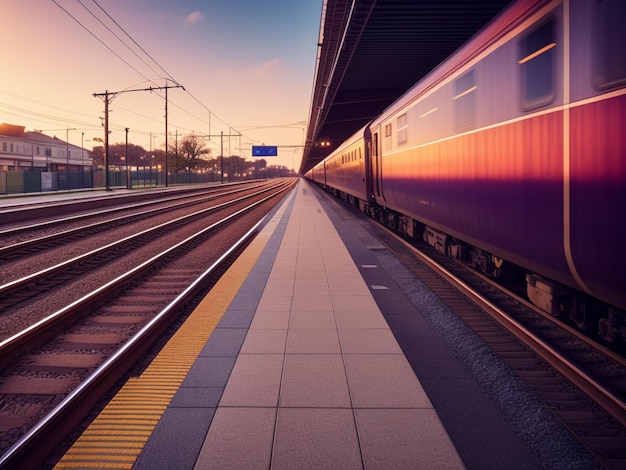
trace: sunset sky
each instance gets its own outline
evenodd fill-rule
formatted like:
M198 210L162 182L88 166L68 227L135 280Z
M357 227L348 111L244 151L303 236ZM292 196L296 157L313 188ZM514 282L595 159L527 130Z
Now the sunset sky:
M68 135L70 143L92 148L94 137L103 137L104 101L92 94L155 87L180 83L185 89L169 89L168 129L172 136L192 133L216 135L207 143L214 157L220 154L220 131L226 135L242 132L243 138L224 139L224 154L240 155L251 161L251 145L278 145L279 157L267 157L269 163L298 168L309 112L322 0L21 0L0 0L2 14L0 70L0 122L24 126L28 130L39 129L63 139ZM110 104L110 143L124 142L125 127L129 127L129 142L149 149L151 132L153 147L164 148L164 96L162 92L134 91L117 95Z

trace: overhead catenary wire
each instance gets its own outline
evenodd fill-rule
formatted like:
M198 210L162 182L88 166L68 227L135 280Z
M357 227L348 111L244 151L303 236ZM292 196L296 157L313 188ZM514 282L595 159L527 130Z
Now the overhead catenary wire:
M51 0L56 5L95 39L120 60L130 68L143 77L147 80L150 80L146 76L134 67L116 52L102 40L92 31L66 9L57 2L57 0Z
M115 25L119 29L159 68L173 81L175 81L171 75L164 70L158 63L158 62L151 57L112 17L98 4L96 0L91 0ZM151 67L139 54L130 47L124 41L90 10L83 4L81 0L75 0L86 10L104 27L123 44L154 73L158 76L158 72Z
M136 46L142 54L146 56L159 70L163 72L165 78L170 80L177 84L181 84L129 34L96 0L91 0L116 28ZM131 64L118 53L108 44L86 25L81 22L76 16L71 14L70 11L59 4L58 0L52 0L59 8L120 60L131 69L147 81L154 84L154 79L149 78L136 67ZM113 37L138 58L154 73L157 72L133 48L114 31L112 27L106 26L104 23L92 9L80 0L75 0L82 8L88 11L90 15L98 21ZM187 89L183 90L199 105L209 113L209 116L217 119L221 123L230 129L236 129L222 119ZM170 101L170 104L205 124L212 125L210 121L205 120L191 113L183 107L178 106L175 102Z

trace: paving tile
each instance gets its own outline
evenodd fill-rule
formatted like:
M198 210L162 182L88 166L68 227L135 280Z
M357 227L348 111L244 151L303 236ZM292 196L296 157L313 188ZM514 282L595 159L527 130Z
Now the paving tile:
M277 310L279 311L271 311L257 312L250 326L250 330L257 329L287 329L289 325L290 315L289 311Z
M200 470L212 468L217 469L269 469L270 461L274 432L276 413L275 408L235 408L221 407L216 412L205 441L194 468Z
M289 311L292 303L292 288L288 288L289 292L286 292L287 288L281 288L270 291L266 289L266 293L260 301L256 311L257 313L270 311Z
M276 437L271 468L275 470L308 469L362 469L361 459L352 409L302 409L280 408L278 412L276 428Z
M327 279L326 273L323 267L317 268L313 266L308 265L298 266L294 282L321 281L326 281Z
M331 310L321 311L312 310L310 311L293 311L290 316L289 321L289 329L336 329L337 327L335 316Z
M299 278L294 281L294 293L296 288L309 287L326 287L328 290L328 294L330 294L329 282L326 278L319 276L321 277L309 278Z
M169 407L180 408L213 408L217 407L220 399L223 392L223 388L193 387L180 387L170 402Z
M388 328L372 329L359 328L359 329L348 328L339 330L339 335L341 343L341 349L344 354L401 354L402 352L394 336Z
M289 354L297 353L302 354L337 354L341 353L338 335L336 329L290 329L288 335L286 352Z
M212 417L215 412L215 408L168 408L164 413L138 458L133 467L137 470L152 470L156 468L167 469L192 469L203 444Z
M182 386L191 387L224 387L235 362L235 357L198 357L192 366L184 380Z
M266 289L271 289L277 287L293 286L295 282L295 269L291 270L284 270L277 267L277 270L272 272L266 283Z
M366 283L359 277L354 277L351 273L346 275L338 276L334 279L329 279L328 283L330 289L331 297L343 295L347 292L353 292L364 293L368 291Z
M302 296L294 297L292 303L291 311L297 313L304 312L327 311L333 311L333 306L330 297L317 297L313 295L308 296Z
M239 310L229 309L221 319L218 325L218 328L248 328L254 316L254 309L253 308L249 309Z
M382 315L378 312L353 310L355 311L341 312L336 312L335 317L336 323L338 328L384 328L389 327Z
M256 309L261 298L262 293L262 289L255 289L255 292L251 292L239 293L235 297L229 307L229 311L232 310L251 311L253 314Z
M241 348L241 354L284 354L287 338L287 329L250 329Z
M247 330L242 328L216 328L213 332L200 353L200 356L237 356L242 345L247 332Z
M277 406L283 363L283 354L243 354L238 357L221 399L220 406L250 407L273 407Z
M335 312L340 313L348 312L347 313L358 311L358 312L379 313L380 311L377 305L369 292L365 292L360 295L346 295L345 293L342 295L332 297L332 305Z
M464 469L465 467L449 438L435 411L428 409L356 409L355 413L357 425L365 467L377 469L405 469L426 468L449 469Z
M342 357L338 354L290 354L285 357L285 363L279 402L281 407L350 407L350 399Z
M299 283L294 286L294 298L304 296L308 297L313 296L318 298L323 297L330 298L330 290L326 282L320 285L308 285L301 283Z
M352 354L344 356L344 358L352 402L355 408L433 408L420 383L403 355L379 354Z

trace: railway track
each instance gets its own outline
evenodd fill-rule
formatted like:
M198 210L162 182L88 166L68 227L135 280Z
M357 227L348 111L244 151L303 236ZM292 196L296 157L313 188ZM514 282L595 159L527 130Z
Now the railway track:
M153 199L112 207L73 214L32 223L14 225L0 229L0 260L9 260L30 255L34 253L68 241L95 234L121 225L135 222L177 209L181 209L208 202L220 197L261 187L266 183L260 183L252 185L237 185L228 189L220 188L171 195L167 193Z
M430 289L504 361L557 418L597 459L607 469L626 468L626 362L623 357L590 340L575 329L565 327L524 300L455 261L441 256L426 245L417 248L383 228L376 227L376 237L394 253L410 271Z
M363 227L371 233L418 279L428 288L499 357L545 407L596 460L597 468L618 469L626 468L626 361L623 356L590 339L579 331L540 311L527 301L453 259L442 256L424 242L410 243L355 209L320 190L331 204L341 207L358 217ZM499 394L498 390L485 390L510 421L523 420L525 409L518 409ZM462 363L475 373L472 357L459 357ZM507 385L499 383L494 388L506 389ZM495 386L484 379L486 388ZM445 342L447 333L453 335L452 331L442 333ZM542 461L551 461L545 455ZM456 345L448 343L454 351Z
M0 468L32 467L46 457L51 449L83 418L90 408L132 365L179 313L207 291L225 267L256 233L260 221L286 191L292 187L293 181L286 181L237 203L226 214L170 247L52 314L26 330L0 343L0 361L6 365L0 376L0 412L2 416L0 434Z
M0 310L6 311L34 297L44 295L58 285L68 281L68 276L76 277L97 268L134 250L141 245L149 243L157 237L163 236L176 228L200 219L211 213L239 203L245 200L250 196L242 196L223 203L210 206L184 215L141 231L31 274L4 284L0 286ZM100 231L104 226L110 227L111 222L115 224L130 223L168 209L159 208L116 218L114 221L100 222L23 242L7 246L0 250L0 258L4 251L10 251L12 255L29 253L34 245L42 249L52 243L75 239L79 235L75 232L86 233L92 233L95 224ZM238 190L220 194L220 197L236 194ZM270 189L260 188L254 195L264 193ZM208 198L203 198L202 202L213 200L215 196Z
M52 226L63 221L84 219L98 212L103 212L106 207L110 208L114 211L123 206L134 207L144 203L153 204L158 200L163 201L189 197L215 190L220 191L226 187L250 184L247 181L243 183L231 183L216 185L177 187L172 187L165 189L152 189L145 191L140 190L129 193L109 193L106 198L95 199L91 196L73 198L48 202L28 203L0 208L0 217L6 225L0 232L0 234L15 232L12 226L19 232L26 225L40 226L48 220Z

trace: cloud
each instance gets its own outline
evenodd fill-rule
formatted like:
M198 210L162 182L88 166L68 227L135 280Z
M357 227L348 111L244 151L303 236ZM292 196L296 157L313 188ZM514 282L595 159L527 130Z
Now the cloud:
M184 22L185 26L188 27L194 26L196 24L201 21L204 17L203 13L199 11L194 11L185 17Z
M269 71L275 69L280 66L281 62L279 58L274 58L261 64L259 68L260 70Z

